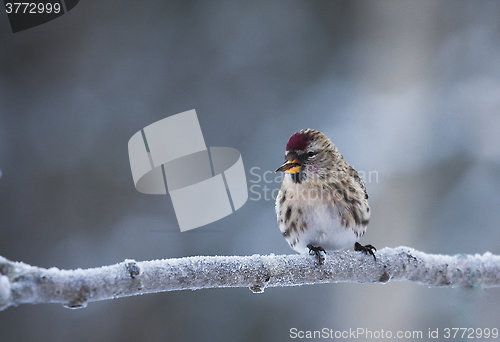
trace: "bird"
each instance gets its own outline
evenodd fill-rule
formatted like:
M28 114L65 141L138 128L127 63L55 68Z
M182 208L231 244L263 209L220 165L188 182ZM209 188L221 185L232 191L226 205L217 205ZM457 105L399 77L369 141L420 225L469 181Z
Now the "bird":
M357 171L347 163L333 142L323 133L317 130L308 128L294 133L289 139L286 145L285 161L274 173L285 172L280 190L276 198L275 209L280 231L292 249L302 254L315 255L318 263L322 266L327 250L342 250L354 244L354 250L372 255L376 261L375 253L376 249L373 245L362 245L357 242L364 234L368 225L371 215L366 188Z

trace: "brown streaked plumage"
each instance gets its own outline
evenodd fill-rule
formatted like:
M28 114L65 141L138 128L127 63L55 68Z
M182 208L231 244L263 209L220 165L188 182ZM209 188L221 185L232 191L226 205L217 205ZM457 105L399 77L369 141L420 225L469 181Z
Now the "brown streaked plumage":
M347 163L334 144L325 134L313 129L305 129L292 134L286 146L285 163L275 172L285 172L286 174L276 200L276 212L280 230L292 249L302 253L315 253L320 264L324 261L321 252L328 250L341 250L355 243L355 249L375 256L372 250L376 249L372 245L362 246L356 241L365 233L370 217L370 209L368 203L368 197L365 186L356 170Z

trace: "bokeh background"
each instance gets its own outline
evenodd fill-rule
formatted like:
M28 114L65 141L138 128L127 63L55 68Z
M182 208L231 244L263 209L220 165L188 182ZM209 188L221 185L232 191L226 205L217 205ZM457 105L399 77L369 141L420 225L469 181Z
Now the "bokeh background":
M71 12L42 26L12 34L6 14L0 17L0 256L44 267L85 268L117 263L127 258L142 260L200 255L293 254L278 230L271 191L280 187L273 177L258 179L281 164L287 139L294 131L309 127L324 131L336 144L348 162L364 174L372 211L372 220L363 241L379 248L406 245L425 252L446 254L500 252L500 1L480 1L90 1L82 0ZM25 305L0 312L0 337L1 341L289 341L290 329L306 330L363 328L375 331L405 331L453 328L500 328L500 293L498 289L437 289L406 283L338 284L268 289L260 295L243 288L173 292L91 303L84 310L68 310L57 304ZM180 233L169 196L141 195L133 186L127 151L128 138L154 121L195 108L208 146L231 146L241 151L250 187L255 186L246 205L231 216L193 231Z

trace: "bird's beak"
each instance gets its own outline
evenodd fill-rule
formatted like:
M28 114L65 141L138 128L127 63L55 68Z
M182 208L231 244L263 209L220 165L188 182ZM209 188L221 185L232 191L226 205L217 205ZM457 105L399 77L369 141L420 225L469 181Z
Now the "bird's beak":
M302 166L301 162L297 159L291 159L293 160L288 160L280 167L276 170L275 169L275 173L280 172L284 172L290 174L294 174L300 171L302 167Z

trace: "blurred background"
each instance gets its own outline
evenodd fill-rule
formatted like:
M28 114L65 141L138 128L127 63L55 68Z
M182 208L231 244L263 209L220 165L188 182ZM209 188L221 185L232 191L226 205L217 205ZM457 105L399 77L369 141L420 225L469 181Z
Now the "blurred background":
M281 185L269 172L281 164L287 139L297 130L308 127L321 130L333 140L348 162L364 175L373 215L363 242L382 248L407 245L428 253L500 253L500 19L499 1L146 1L81 1L70 13L40 26L13 35L6 14L0 17L0 256L44 267L86 268L117 263L129 257L138 260L204 255L294 254L277 228L272 191ZM25 305L0 312L1 341L289 341L291 328L306 330L363 328L375 331L424 331L447 328L500 328L500 290L428 288L410 283L391 282L387 284L335 284L268 289L261 295L244 288L172 292L92 303L84 310L68 310L57 304ZM169 196L143 195L134 189L128 158L127 141L137 131L159 119L195 108L208 146L229 146L241 152L251 190L248 202L237 212L219 221L181 234Z

